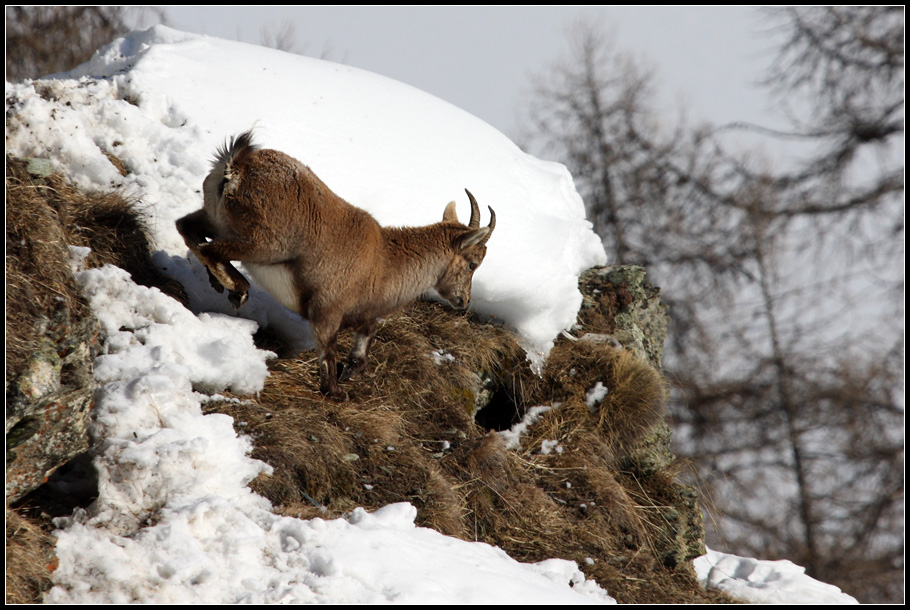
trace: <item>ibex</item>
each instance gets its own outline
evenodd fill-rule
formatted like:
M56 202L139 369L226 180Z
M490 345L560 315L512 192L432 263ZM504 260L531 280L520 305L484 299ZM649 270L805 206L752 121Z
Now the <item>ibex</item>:
M285 306L309 319L319 358L320 391L335 399L344 398L338 384L365 370L369 348L377 328L377 320L414 300L432 288L455 308L465 308L470 301L472 276L485 257L487 242L496 224L492 207L489 226L479 227L480 213L476 199L466 190L472 210L468 226L458 223L454 200L445 209L442 222L425 227L384 228L368 213L350 204L334 193L305 165L284 153L254 145L249 130L217 150L212 169L203 182L204 208L177 220L177 228L189 248L208 271L210 283L218 292L228 289L228 298L236 310L248 300L249 282L229 261L240 261L258 283ZM337 334L346 327L355 330L354 346L339 370L336 358Z

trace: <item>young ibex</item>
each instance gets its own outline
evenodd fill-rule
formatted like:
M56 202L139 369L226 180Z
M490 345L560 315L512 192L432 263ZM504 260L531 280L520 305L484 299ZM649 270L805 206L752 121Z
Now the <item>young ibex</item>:
M479 206L467 190L472 210L468 226L458 223L454 201L446 206L441 223L422 227L382 228L372 216L334 194L308 167L282 152L255 147L250 130L231 140L216 152L213 168L203 182L204 208L177 220L177 227L190 250L207 268L211 285L220 293L227 287L229 300L236 310L248 299L249 282L229 261L241 261L254 279L283 305L309 319L318 353L321 391L337 400L344 396L337 385L366 369L368 350L377 328L377 319L413 301L432 287L455 308L465 308L470 301L472 276L486 255L486 244L496 224L493 209L488 227L479 227ZM339 331L351 327L355 333L354 346L339 372L336 359L336 342Z

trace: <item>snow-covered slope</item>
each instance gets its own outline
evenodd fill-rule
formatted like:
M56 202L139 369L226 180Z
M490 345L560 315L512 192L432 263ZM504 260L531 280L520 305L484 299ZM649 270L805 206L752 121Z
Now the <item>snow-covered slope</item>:
M486 544L463 542L414 525L415 509L407 504L391 505L370 515L359 509L346 519L305 521L275 515L245 484L269 467L248 457L249 439L237 436L227 416L201 413L204 396L192 390L254 392L264 385L267 355L252 344L253 322L216 313L233 313L225 298L211 290L201 265L188 257L173 220L201 206L200 187L214 149L227 137L257 124L260 143L296 155L343 197L371 212L384 224L424 224L440 220L445 203L455 198L466 216L465 187L497 211L498 223L487 257L474 279L474 309L504 322L519 333L533 360L540 361L561 329L572 327L581 299L576 286L578 272L604 261L603 247L585 219L583 206L564 167L530 158L494 129L440 100L389 79L347 67L252 46L157 27L117 40L73 73L6 88L8 153L51 158L57 168L87 188L121 186L138 199L160 249L155 259L188 287L195 312L196 316L155 289L137 286L118 268L80 270L81 250L72 251L77 276L105 330L105 353L96 362L97 395L94 411L99 500L91 507L59 522L55 584L47 601L62 603L170 602L207 604L240 602L581 603L613 601L595 584L586 580L575 564L561 559L522 565ZM240 312L246 318L280 327L306 341L305 324L258 290ZM719 564L709 581L740 578L735 561L718 554L705 560ZM129 171L123 176L110 160L118 158ZM767 587L775 587L774 570L752 572L769 574ZM791 591L790 602L813 600Z

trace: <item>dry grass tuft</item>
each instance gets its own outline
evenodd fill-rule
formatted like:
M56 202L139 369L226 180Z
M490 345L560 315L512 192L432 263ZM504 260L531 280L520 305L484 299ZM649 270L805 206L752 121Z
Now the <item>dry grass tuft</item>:
M6 251L6 383L8 389L24 370L30 357L41 350L45 335L57 329L47 327L87 316L89 311L87 304L81 296L68 265L67 237L57 211L45 203L42 186L33 183L28 177L23 164L11 161L7 158L6 208L7 220Z
M60 227L62 241L68 245L89 247L92 251L86 261L87 267L99 267L105 264L110 264L126 269L137 284L157 287L184 304L188 302L183 288L178 282L162 274L151 262L151 246L148 230L135 210L137 202L125 197L118 191L81 191L57 173L43 178L34 178L27 173L25 161L7 157L7 228L27 226L26 214L35 214ZM14 219L9 216L12 207L18 212Z
M628 456L664 418L667 395L666 383L662 375L629 351L604 344L582 341L574 343L562 340L553 350L543 373L544 379L550 382L545 388L549 395L564 403L563 409L571 412L571 420L579 422L595 418L600 438L605 439L613 456ZM593 410L586 405L587 393L599 383L606 388L607 394Z
M56 567L56 557L54 553L54 539L45 529L13 510L6 509L6 604L33 603L52 586L50 574Z

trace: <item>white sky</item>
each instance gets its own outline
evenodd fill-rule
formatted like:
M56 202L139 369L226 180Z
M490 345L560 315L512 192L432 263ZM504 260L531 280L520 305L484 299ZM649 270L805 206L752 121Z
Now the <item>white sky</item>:
M292 23L302 53L333 60L391 77L438 96L482 119L512 138L520 132L519 120L526 109L533 80L568 52L568 34L574 22L595 20L615 36L618 50L630 52L656 69L656 84L665 109L674 119L684 104L691 119L706 119L718 124L736 120L768 121L768 97L756 84L773 57L773 44L767 35L768 24L756 9L745 7L351 7L340 6L278 7L208 7L170 6L165 9L172 28L258 44L264 27L276 33L285 21Z

